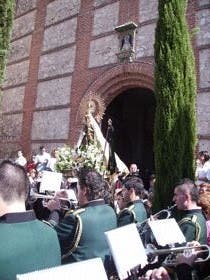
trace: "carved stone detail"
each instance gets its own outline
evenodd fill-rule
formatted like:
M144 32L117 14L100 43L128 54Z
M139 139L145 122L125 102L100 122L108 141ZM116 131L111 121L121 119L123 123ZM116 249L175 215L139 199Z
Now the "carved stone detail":
M120 62L128 62L126 61L132 62L135 58L135 36L137 28L137 25L133 22L129 22L122 25L116 27L115 29L118 33L119 43L119 52L116 54Z

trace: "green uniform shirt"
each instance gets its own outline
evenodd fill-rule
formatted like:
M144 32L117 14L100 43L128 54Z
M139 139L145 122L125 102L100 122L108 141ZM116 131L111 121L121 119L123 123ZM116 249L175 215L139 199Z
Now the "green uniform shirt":
M180 211L180 218L178 221L178 223L185 237L187 242L189 242L195 240L201 243L202 244L206 244L207 242L207 235L206 220L203 214L201 209L195 209L191 210L186 210Z
M147 219L147 215L146 210L142 201L141 200L137 200L133 202L128 204L128 207L124 209L118 213L118 225L119 227L127 225L136 222L134 223L138 222L140 223Z
M68 263L80 261L85 260L96 257L100 257L105 263L108 257L110 259L110 252L105 236L104 232L111 230L117 227L117 222L116 215L113 209L109 205L105 204L103 200L97 200L90 202L82 208L68 213L61 222L55 228L57 232L60 243L62 254L63 263Z
M10 213L5 215L0 218L0 280L16 280L16 275L59 265L61 264L61 257L58 239L54 230L42 222L37 220L33 211L26 211L28 212L14 213Z

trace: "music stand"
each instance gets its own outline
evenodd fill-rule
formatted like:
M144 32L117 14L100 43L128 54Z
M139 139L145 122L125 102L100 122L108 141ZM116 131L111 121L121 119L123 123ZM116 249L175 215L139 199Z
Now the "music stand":
M70 264L58 266L53 268L46 269L19 275L16 276L16 280L55 280L59 279L66 280L72 279L85 280L108 280L103 264L102 260L99 258L93 258L95 259L91 259L84 261L78 262Z
M128 274L127 273L136 267L141 265L142 269L147 263L147 256L142 242L136 227L135 223L128 225L109 231L105 232L106 237L113 257L118 274L118 275L121 280L127 278Z

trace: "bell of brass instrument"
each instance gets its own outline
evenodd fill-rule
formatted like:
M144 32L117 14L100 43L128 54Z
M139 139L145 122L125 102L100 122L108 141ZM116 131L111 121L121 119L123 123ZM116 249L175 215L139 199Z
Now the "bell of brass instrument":
M152 217L154 220L161 219L167 219L171 217L172 210L177 206L175 205L172 206L167 209L164 209L156 213L157 214L152 215ZM149 218L144 221L140 223L138 223L136 224L138 232L139 232L140 236L146 232L148 231L149 227L148 221L151 219Z
M210 247L207 245L191 246L187 246L177 247L166 249L156 249L154 245L150 244L149 245L146 249L146 253L148 257L148 259L152 259L151 263L158 259L155 257L157 257L162 255L167 257L164 261L164 265L169 266L176 266L177 264L177 258L179 254L183 254L187 257L188 256L190 257L191 254L195 253L196 255L195 263L199 263L204 262L210 259Z

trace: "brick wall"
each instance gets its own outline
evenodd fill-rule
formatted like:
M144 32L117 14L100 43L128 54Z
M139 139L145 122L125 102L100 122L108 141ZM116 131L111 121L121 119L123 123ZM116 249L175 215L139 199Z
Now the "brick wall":
M36 151L39 145L45 144L50 151L54 147L69 143L74 144L77 140L82 125L78 110L82 98L91 91L95 92L104 98L106 106L119 94L123 91L132 87L143 87L154 90L154 79L153 75L154 67L154 51L153 47L156 22L158 15L157 0L71 0L17 0L16 15L12 36L11 47L3 90L2 106L5 134L13 137L1 142L1 157L3 152L9 149L14 150L21 147L28 156L32 151ZM189 0L187 12L187 17L190 28L199 27L200 31L193 42L197 69L198 90L197 103L197 110L199 145L200 149L206 148L210 149L210 118L208 108L210 104L210 5L209 0ZM119 64L116 54L119 49L118 35L113 28L129 21L134 21L138 26L138 32L136 38L136 57L133 63Z

